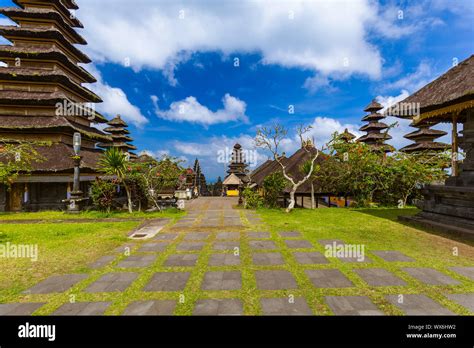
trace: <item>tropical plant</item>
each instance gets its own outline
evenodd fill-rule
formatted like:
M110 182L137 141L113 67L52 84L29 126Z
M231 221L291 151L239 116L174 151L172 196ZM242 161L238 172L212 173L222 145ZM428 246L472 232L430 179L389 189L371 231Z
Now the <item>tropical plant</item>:
M143 193L151 204L157 209L160 209L157 195L165 189L175 190L179 185L181 181L185 180L185 170L181 165L182 161L176 158L167 156L163 156L160 160L153 159L146 163L137 163L135 166L134 174Z
M92 183L91 188L91 193L90 195L92 200L95 207L100 210L109 213L111 210L113 203L113 201L116 195L116 186L117 184L112 181L100 179L101 178L96 178L96 180Z
M126 155L123 151L115 147L111 147L104 152L101 157L99 161L99 166L100 170L106 174L111 175L116 177L119 183L123 185L126 191L128 205L128 209L129 213L133 212L131 191L127 181L128 176L132 174L133 169L131 164L130 164Z
M257 192L250 188L246 187L242 192L242 196L244 201L244 208L247 209L254 209L262 207L264 203L262 196Z
M287 186L288 182L285 178L281 172L276 172L266 176L263 183L264 193L264 197L265 205L270 208L274 208L278 206L278 198L281 194L285 187Z

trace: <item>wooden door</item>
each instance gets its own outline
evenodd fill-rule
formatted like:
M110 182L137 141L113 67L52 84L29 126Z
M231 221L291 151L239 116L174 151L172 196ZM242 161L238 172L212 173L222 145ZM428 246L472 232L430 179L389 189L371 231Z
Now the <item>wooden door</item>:
M21 211L22 206L23 190L23 185L19 184L13 184L9 193L9 210L12 211Z

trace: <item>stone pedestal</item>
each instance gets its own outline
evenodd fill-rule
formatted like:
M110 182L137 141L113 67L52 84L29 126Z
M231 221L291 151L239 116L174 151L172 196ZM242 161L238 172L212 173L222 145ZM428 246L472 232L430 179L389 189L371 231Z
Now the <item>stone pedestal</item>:
M424 200L420 202L419 207L424 211L411 218L404 219L417 222L448 232L461 234L466 238L474 240L474 116L471 111L466 120L459 142L460 146L464 151L466 156L459 168L459 175L455 177L451 177L447 179L445 185L429 185L423 191Z

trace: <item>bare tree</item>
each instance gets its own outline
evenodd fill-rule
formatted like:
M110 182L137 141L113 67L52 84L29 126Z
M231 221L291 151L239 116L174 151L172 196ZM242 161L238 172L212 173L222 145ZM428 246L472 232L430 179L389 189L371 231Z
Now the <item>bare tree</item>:
M304 136L313 126L304 126L302 125L298 126L296 130L302 147L310 156L309 167L304 176L300 181L293 177L288 173L287 166L282 161L282 157L279 152L279 148L282 141L286 138L288 132L282 125L276 124L271 127L263 127L257 130L257 134L255 140L255 146L269 150L273 155L273 157L281 167L283 175L291 183L290 200L289 204L285 211L288 213L294 208L296 202L295 199L295 194L298 188L312 176L314 170L315 162L321 152L317 148L316 151L313 155L309 146L307 146L310 141L309 139L305 140Z

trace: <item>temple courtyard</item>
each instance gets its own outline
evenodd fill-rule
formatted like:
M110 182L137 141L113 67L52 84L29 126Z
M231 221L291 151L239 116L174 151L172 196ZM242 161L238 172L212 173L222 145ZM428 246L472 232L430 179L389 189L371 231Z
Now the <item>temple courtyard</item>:
M131 219L124 214L103 216L85 213L78 216L56 213L0 214L0 242L4 244L38 244L37 260L14 258L0 258L0 315L405 315L472 315L474 311L474 249L472 242L450 238L402 223L396 219L398 215L414 215L417 209L298 209L289 214L276 210L252 210L235 209L237 198L200 198L189 202L186 213L176 212L146 214L138 213ZM132 239L128 236L148 234L153 237L145 239Z

